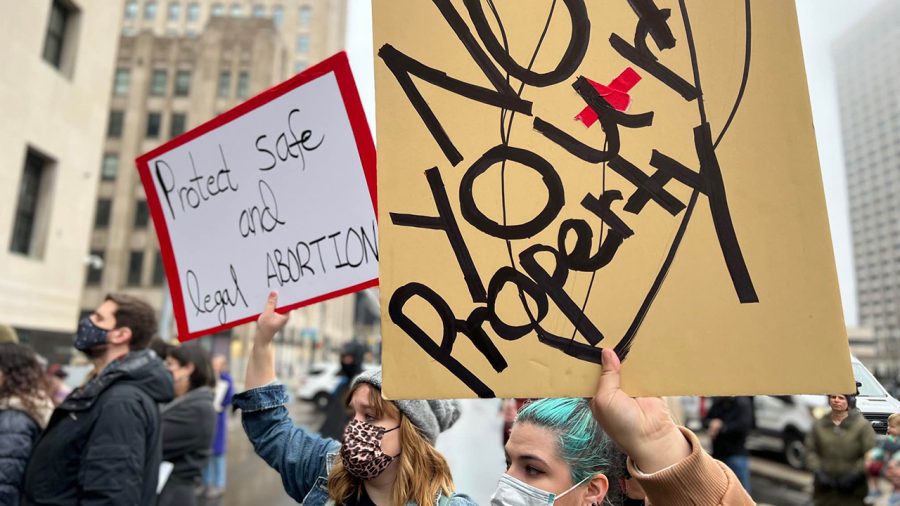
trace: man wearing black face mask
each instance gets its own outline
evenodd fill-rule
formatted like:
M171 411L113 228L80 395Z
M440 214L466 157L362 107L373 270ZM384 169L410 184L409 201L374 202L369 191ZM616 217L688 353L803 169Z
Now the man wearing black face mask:
M92 315L79 323L74 346L90 358L95 368L89 381L73 392L55 411L46 429L35 446L26 470L22 505L40 504L75 505L111 504L156 505L156 489L161 458L161 442L158 403L171 401L174 395L173 380L160 359L151 351L146 349L157 328L155 313L148 304L132 296L114 293L108 296Z

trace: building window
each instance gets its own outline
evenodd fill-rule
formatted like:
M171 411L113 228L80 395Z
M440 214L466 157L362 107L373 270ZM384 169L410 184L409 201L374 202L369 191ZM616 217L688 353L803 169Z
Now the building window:
M169 137L173 138L184 133L186 130L186 114L182 113L172 113L171 117L170 126L170 133Z
M115 95L122 96L127 94L130 82L130 70L126 68L119 68L115 71L113 91Z
M168 21L177 21L180 16L180 9L181 5L177 2L170 2L168 5Z
M103 269L103 263L105 259L105 252L101 250L91 250L90 255L90 261L87 267L86 285L95 286L101 284Z
M234 17L241 17L243 14L243 8L241 4L239 4L235 3L231 5L231 16Z
M166 94L167 74L166 70L156 69L158 70L153 70L151 77L150 95L155 96L163 96Z
M165 278L165 274L161 251L156 251L153 269L152 274L152 281L153 286L162 286L164 282Z
M137 18L138 8L138 4L136 0L129 0L126 5L125 12L125 18L130 20Z
M130 251L129 260L126 282L128 286L139 286L141 283L142 271L143 269L144 251Z
M134 228L139 229L143 229L147 227L149 220L149 209L146 200L138 200L136 203L134 219Z
M155 19L157 10L157 5L155 0L150 0L145 3L144 8L144 20L151 20Z
M223 4L219 3L214 3L211 8L211 16L216 17L220 17L224 15L224 8Z
M53 0L44 42L43 59L58 69L62 67L63 53L68 31L74 17L78 13L73 8L66 4L61 0Z
M45 177L45 173L48 169L49 160L35 152L29 149L26 153L25 163L19 188L17 205L15 209L14 222L10 246L11 252L27 255L33 254L40 200L42 181Z
M187 20L190 22L194 22L198 21L199 17L200 6L197 2L193 2L188 4L187 11Z
M249 91L249 73L245 71L241 71L238 77L237 90L237 94L238 98L244 99L248 97Z
M145 138L158 138L159 136L161 124L161 113L157 112L150 112L147 116L146 133Z
M230 87L231 73L228 71L221 71L219 75L217 93L218 97L223 98L229 97L230 93Z
M124 111L110 111L107 133L107 138L120 138L122 134L124 119Z
M252 13L253 17L258 18L266 17L265 16L265 6L261 4L255 4L252 9Z
M177 70L175 77L174 92L175 96L188 96L190 92L191 76L191 70Z
M294 71L295 73L299 73L306 69L308 64L304 61L296 61L294 67Z
M111 213L111 207L112 203L111 199L98 199L95 214L94 227L97 229L104 229L109 226Z
M312 16L312 7L308 5L300 6L299 13L299 22L300 26L305 28L309 26L311 22Z
M104 153L101 169L101 179L105 181L115 180L118 171L119 157L117 153Z
M272 11L272 18L274 23L276 27L281 27L284 18L283 9L280 5L274 5Z
M296 43L296 52L303 53L307 53L309 50L309 38L308 34L301 34L297 36Z

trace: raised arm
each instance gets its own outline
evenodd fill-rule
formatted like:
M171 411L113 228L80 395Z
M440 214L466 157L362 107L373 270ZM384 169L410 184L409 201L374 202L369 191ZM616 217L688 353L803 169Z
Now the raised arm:
M340 447L336 441L323 438L293 424L285 405L289 397L284 386L276 382L272 341L275 334L282 329L288 320L288 316L277 313L277 292L271 292L264 310L258 320L258 326L247 369L245 383L247 390L234 396L233 405L242 411L242 425L257 454L281 475L283 485L287 493L298 502L302 502L326 468L326 462Z
M245 376L245 389L250 389L262 386L276 381L275 368L275 360L273 344L273 340L276 333L283 329L290 317L286 314L280 314L275 311L278 296L276 291L272 291L269 295L263 312L257 320L257 331L255 335Z

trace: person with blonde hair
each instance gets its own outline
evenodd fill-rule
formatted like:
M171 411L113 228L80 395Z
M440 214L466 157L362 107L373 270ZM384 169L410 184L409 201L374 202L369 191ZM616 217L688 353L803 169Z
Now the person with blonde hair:
M349 388L349 407L354 415L344 431L342 443L310 432L292 422L286 409L287 393L284 385L276 383L273 337L286 323L289 316L276 313L277 294L273 292L268 299L265 310L260 316L245 380L246 391L235 396L232 403L242 411L242 424L258 455L280 474L286 491L291 497L307 506L334 504L359 506L374 505L470 506L474 504L468 497L456 494L447 460L433 447L438 435L452 425L460 415L457 402L441 400L386 401L381 394L381 370L368 372L356 378Z

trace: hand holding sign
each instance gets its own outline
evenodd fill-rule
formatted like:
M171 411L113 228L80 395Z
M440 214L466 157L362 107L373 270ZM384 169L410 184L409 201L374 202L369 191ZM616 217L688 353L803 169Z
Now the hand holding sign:
M283 329L289 319L289 313L281 314L276 311L278 300L278 293L275 291L271 291L268 296L264 310L257 320L258 331L255 338L255 344L266 345L271 343L276 333Z
M665 402L660 397L632 398L620 388L620 375L621 363L615 352L609 349L602 349L603 368L596 393L591 402L592 412L605 431L644 473L653 473L683 459L690 454L690 446L673 421Z

